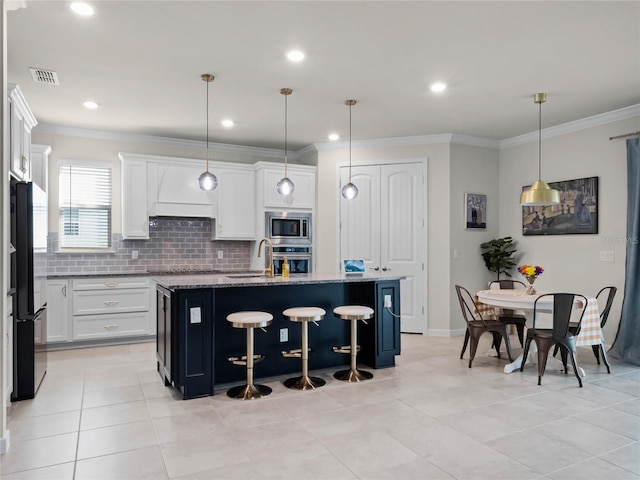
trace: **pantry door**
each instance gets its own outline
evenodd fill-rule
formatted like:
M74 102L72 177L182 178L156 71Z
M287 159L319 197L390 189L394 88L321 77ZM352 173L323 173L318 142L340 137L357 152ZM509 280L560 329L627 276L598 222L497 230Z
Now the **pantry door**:
M423 254L424 225L423 216L423 182L422 163L401 163L352 167L352 181L360 190L355 200L341 199L341 260L363 258L368 271L382 272L405 277L401 282L401 312L391 311L401 314L401 331L412 333L426 333L426 323L424 313L424 277ZM341 186L348 181L348 168L341 168Z

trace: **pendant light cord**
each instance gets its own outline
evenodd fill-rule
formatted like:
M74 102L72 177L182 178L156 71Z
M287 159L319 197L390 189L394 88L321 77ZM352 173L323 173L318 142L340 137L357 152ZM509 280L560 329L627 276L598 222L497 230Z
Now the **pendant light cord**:
M210 81L206 81L206 137L206 170L208 173L209 151L209 85Z
M350 102L349 107L349 183L351 183L352 173L352 163L351 159L352 151L352 105Z
M539 149L538 147L539 153L539 180L541 180L541 137L542 131L541 133L542 128L541 117L542 102L540 102L539 105Z
M288 94L284 94L285 100L285 120L284 124L285 128L284 127L285 132L284 139L284 146L285 166L285 178L288 178L287 159L288 136L287 134L288 126L288 104L287 100Z

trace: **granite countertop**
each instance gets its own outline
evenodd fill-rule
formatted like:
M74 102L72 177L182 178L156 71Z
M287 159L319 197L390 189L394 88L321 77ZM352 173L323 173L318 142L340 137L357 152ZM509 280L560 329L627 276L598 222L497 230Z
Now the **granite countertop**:
M406 277L395 275L377 275L367 274L361 275L327 274L314 273L310 274L292 274L288 279L284 279L280 276L269 278L259 273L235 273L217 274L156 275L151 278L162 286L170 290L179 289L214 288L244 287L257 286L270 286L337 283L362 282L369 282L381 280L399 280Z

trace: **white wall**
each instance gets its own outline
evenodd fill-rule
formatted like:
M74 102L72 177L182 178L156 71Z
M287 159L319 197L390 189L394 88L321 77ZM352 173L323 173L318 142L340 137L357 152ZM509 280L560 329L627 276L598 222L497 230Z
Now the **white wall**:
M454 284L458 284L468 289L472 294L479 290L487 288L488 281L496 278L495 274L487 270L481 255L480 244L498 237L500 208L499 193L499 149L452 144L451 149L451 178L449 195L451 212L450 235L450 248L451 290ZM464 197L464 193L475 193L487 195L487 229L466 229ZM456 295L453 291L450 299L451 319L450 329L456 334L464 334L466 327ZM453 253L455 249L459 254L459 258L455 259Z
M543 291L572 291L594 296L602 286L611 285L618 287L618 292L605 329L605 338L608 345L614 340L619 320L623 294L626 246L626 204L627 200L626 145L624 140L609 141L609 137L639 130L640 117L635 117L552 137L542 139L542 179L549 182L596 176L599 177L598 209L599 219L599 234L593 235L522 236L522 216L519 198L522 187L537 179L537 140L529 143L502 149L500 153L500 236L510 235L517 239L519 250L524 254L520 263L541 265L546 270L535 283ZM615 262L603 262L599 260L599 251L614 251Z

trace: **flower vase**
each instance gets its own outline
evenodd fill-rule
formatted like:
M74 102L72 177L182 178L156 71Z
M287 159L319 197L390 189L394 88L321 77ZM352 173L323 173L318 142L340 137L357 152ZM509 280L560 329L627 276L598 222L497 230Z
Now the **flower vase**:
M534 275L529 275L525 276L529 284L525 292L528 295L535 295L536 291L533 285L537 277Z

